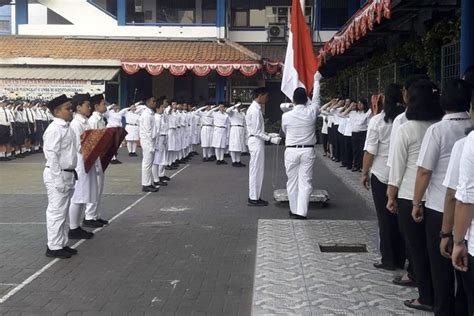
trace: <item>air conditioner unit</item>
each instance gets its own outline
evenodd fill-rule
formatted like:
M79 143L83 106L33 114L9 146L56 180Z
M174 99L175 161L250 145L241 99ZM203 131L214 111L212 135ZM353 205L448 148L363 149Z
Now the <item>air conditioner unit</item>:
M270 41L275 40L285 40L286 38L286 31L287 25L284 23L269 23L267 29L268 40Z

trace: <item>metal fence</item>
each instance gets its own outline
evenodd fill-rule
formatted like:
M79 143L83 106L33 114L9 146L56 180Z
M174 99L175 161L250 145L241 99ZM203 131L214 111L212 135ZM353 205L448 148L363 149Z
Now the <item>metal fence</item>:
M460 77L460 42L455 42L442 46L441 51L441 88L443 89L447 81L451 79L458 78Z
M350 98L355 99L365 99L369 100L372 95L382 93L386 85L392 83L397 82L398 70L397 64L391 64L386 66L366 72L350 78L348 84L348 90Z

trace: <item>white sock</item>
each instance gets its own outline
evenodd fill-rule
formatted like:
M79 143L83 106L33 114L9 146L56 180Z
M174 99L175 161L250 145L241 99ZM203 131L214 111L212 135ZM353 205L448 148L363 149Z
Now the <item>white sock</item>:
M131 142L127 142L127 149L129 153L132 153L132 143Z
M232 162L235 163L237 162L237 153L232 151L233 152L230 152Z
M163 165L159 165L158 174L159 172L159 178L164 177L165 175L165 166Z
M132 153L136 153L137 146L137 142L132 142Z

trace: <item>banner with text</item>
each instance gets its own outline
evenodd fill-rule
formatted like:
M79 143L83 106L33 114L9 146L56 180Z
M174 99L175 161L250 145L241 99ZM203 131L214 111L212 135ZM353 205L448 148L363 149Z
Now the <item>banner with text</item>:
M70 97L77 93L90 93L91 95L105 92L105 81L75 80L54 80L32 79L0 79L0 96L3 96L11 98L33 98L50 99L62 94L65 94Z

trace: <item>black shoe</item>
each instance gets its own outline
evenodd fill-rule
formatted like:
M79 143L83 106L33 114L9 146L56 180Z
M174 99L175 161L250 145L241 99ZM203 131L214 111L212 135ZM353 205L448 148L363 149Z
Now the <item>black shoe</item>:
M167 183L162 181L157 181L159 182L154 182L153 185L157 187L163 186L167 186L168 185Z
M232 167L239 167L239 164L237 162L233 162L232 165Z
M0 162L10 161L11 159L7 157L0 157Z
M134 157L138 157L138 154L134 152L135 153L132 153L133 158Z
M203 158L202 160L203 162L207 162L210 160L207 158Z
M68 235L69 239L90 239L95 235L91 232L88 232L84 230L80 227L77 227L79 228L69 230L69 231Z
M238 167L246 167L246 165L240 162L238 162Z
M82 226L90 228L99 228L104 226L105 225L96 220L88 220L84 219L82 225Z
M122 162L118 160L115 160L115 163L118 164L122 164Z
M217 160L216 163L216 165L220 165L223 163L219 160Z
M149 186L142 186L142 192L158 192L159 190L159 189L151 185Z
M173 162L171 165L172 168L178 168L179 166L180 165L176 162Z
M221 160L221 164L227 165L228 164L227 161L223 160Z
M357 168L353 168L352 171L353 172L357 172L359 170Z
M192 155L199 156L199 153L197 152L191 152L194 154Z
M307 219L307 217L296 214L295 214L290 211L290 218L294 219L305 220Z
M231 157L230 154L224 154L225 159L226 158L230 158Z
M392 283L400 286L415 287L417 287L416 281L411 279L409 280L402 280L402 276L396 276L392 281Z
M166 176L162 176L164 177L160 177L159 180L162 181L169 181L172 179Z
M73 255L77 255L78 253L79 252L75 249L71 248L69 246L63 247L62 251L63 250L67 252L72 256Z
M134 157L133 153L129 153L129 155L128 153L129 157Z
M257 200L254 200L248 199L248 205L251 206L268 206L269 203L268 202L261 199Z
M47 250L45 254L48 257L53 258L66 259L71 258L71 254L63 249L55 250L50 250L48 247Z
M216 161L216 159L217 159L215 155L213 157L212 155L209 159L209 161Z
M378 269L381 269L390 271L394 271L397 269L393 266L387 265L383 263L379 262L375 263L374 262L373 266Z
M119 163L118 160L112 160L111 159L110 164L118 164Z
M347 166L345 164L341 164L340 166L341 168L345 168Z
M108 225L109 223L109 221L101 219L101 218L97 219L96 221L104 225Z
M410 308L412 308L418 310L429 312L431 312L433 311L433 307L429 305L425 305L420 303L419 304L415 304L416 299L411 299L413 300L408 300L404 301L404 305Z
M21 153L15 156L17 158L26 158L26 155L23 153Z

